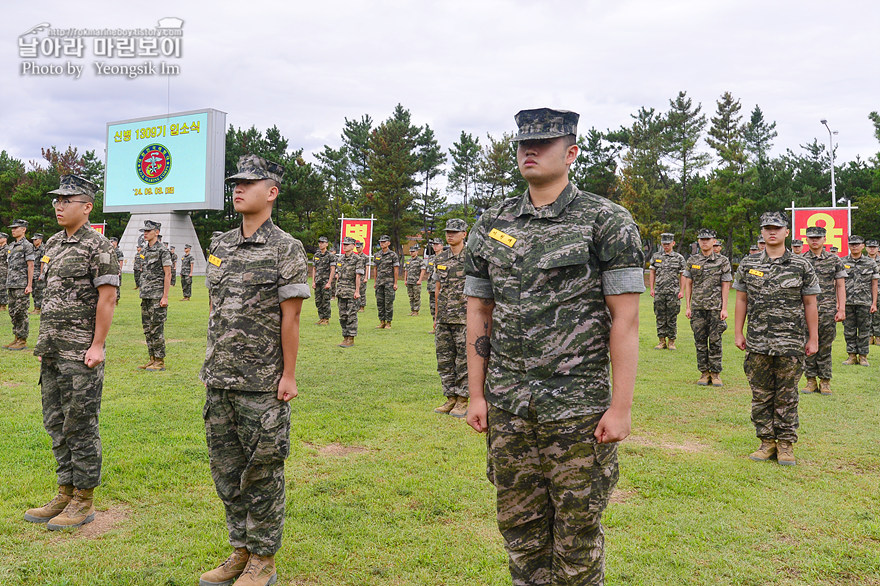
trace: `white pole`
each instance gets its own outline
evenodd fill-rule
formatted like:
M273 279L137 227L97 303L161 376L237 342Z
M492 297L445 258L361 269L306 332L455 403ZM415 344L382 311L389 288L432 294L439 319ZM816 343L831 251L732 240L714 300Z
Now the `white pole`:
M834 150L832 130L825 119L819 121L825 126L829 133L830 163L831 161L831 180L832 202L832 207L837 207L836 190L835 179Z

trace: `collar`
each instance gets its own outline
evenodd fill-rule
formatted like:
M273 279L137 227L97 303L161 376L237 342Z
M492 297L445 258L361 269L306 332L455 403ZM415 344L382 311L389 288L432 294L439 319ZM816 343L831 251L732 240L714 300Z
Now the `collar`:
M92 230L88 222L84 223L73 235L67 236L65 231L65 235L64 242L76 242L80 241L85 234L87 230Z
M515 217L526 215L531 215L538 218L543 218L555 220L559 219L561 214L574 199L579 192L570 181L553 203L543 207L538 211L532 203L530 197L529 190L527 189L516 205L513 211Z
M238 246L244 243L257 244L263 244L267 243L271 234L274 230L274 224L270 216L249 238L244 238L240 225L239 230L235 231L235 239L232 243L233 245Z
M792 258L793 254L791 251L786 248L782 256L775 258L770 258L766 251L766 249L760 253L759 258L760 262L765 263L774 263L772 262L787 263Z

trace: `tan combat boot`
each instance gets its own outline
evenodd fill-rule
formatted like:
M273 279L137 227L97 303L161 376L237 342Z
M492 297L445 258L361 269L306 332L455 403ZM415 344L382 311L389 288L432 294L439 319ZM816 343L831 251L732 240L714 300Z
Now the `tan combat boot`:
M234 580L240 576L247 564L249 557L248 549L243 548L236 548L233 552L221 565L214 569L204 573L200 577L199 586L228 586L232 584Z
M145 370L150 371L164 371L166 370L164 362L164 358L155 358L152 364L146 366Z
M322 325L322 324L324 320L323 319L319 319L319 320L315 322L315 325Z
M460 396L456 398L456 402L454 408L448 414L457 418L461 418L465 417L467 413L469 400L467 397L462 397Z
M709 373L709 375L712 380L712 386L718 387L722 387L723 383L720 377L720 373Z
M386 322L384 320L375 328L378 329L384 329L385 327Z
M749 455L749 459L756 461L768 461L777 457L777 445L775 440L771 439L761 439L762 443L758 450Z
M150 366L155 362L155 358L151 355L149 360L146 364L138 366L137 368L140 369L146 369Z
M434 412L440 414L448 414L455 406L457 402L455 395L447 398L446 402L442 405L434 409Z
M858 364L861 366L869 366L869 363L867 359L867 355L859 355L858 360Z
M675 345L675 339L670 337L667 341L667 349L672 350L677 350L677 348Z
M41 507L29 509L24 513L24 519L29 522L36 523L45 523L60 514L71 500L73 495L74 487L71 485L59 485L58 492L53 499Z
M385 322L384 323L384 329L391 329L391 321L387 321Z
M708 372L702 372L701 375L700 379L696 382L697 385L704 386L708 386L710 383L710 373Z
M2 347L7 349L18 341L18 337L15 337L13 341L5 345Z
M801 392L805 394L815 393L819 392L819 386L818 388L816 377L807 377L807 384L805 388Z
M329 325L329 319L325 319L327 318L320 320L319 326L320 325Z
M260 556L255 554L251 554L244 570L232 586L268 586L277 582L277 576L274 561L274 556Z
M27 347L27 343L26 345L27 340L22 338L17 338L14 342L7 347L7 349L16 351L21 350L25 350Z
M843 365L853 365L858 364L858 358L857 354L849 353L848 355L848 359L842 362Z
M3 304L1 305L0 306L0 311L7 311L7 305Z
M784 440L779 440L778 445L778 464L786 466L792 466L796 464L796 462L793 451L793 446L792 442Z
M47 527L51 531L76 528L93 521L95 516L95 510L93 504L93 493L94 489L78 489L74 488L73 497L62 512L48 522Z
M819 392L823 395L831 395L832 393L830 386L830 379L819 379Z
M349 336L345 336L347 337L344 337L343 342L338 345L339 347L348 348L353 346L354 344L354 337Z
M412 314L415 318L416 317L419 315L419 311L417 310L412 313Z
M666 349L667 347L666 338L664 337L658 337L659 341L658 345L654 347L654 349L659 350Z

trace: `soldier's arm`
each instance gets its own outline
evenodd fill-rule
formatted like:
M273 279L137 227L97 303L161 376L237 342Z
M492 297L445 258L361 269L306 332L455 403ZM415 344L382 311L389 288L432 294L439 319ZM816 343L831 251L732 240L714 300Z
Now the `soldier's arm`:
M817 299L817 295L802 295L805 310L805 314L808 331L808 340L805 349L806 356L814 355L818 349L818 320Z
M720 319L725 320L728 316L728 303L729 293L731 286L731 281L722 281L721 286L721 298L722 306L720 314Z
M687 277L683 277L684 279L685 306L686 312L686 317L691 318L691 301L693 286L693 280Z
M736 291L736 298L734 324L735 346L741 350L745 350L746 344L745 338L743 332L747 310L747 292L738 290Z
M845 278L835 278L835 284L837 308L835 317L835 321L840 322L844 321L845 317L846 294L845 283Z
M426 273L426 271L423 267L420 272L420 273L417 284L421 284L425 279Z
M649 284L650 294L653 298L655 296L655 292L656 272L655 268L652 266L649 271Z
M399 276L399 267L394 265L393 270L394 279L393 282L393 290L397 290L398 286L397 283Z
M360 286L363 278L360 273L356 273L355 277L355 281L354 298L356 299L360 299Z
M638 358L639 293L624 293L617 295L605 295L605 301L611 315L612 322L609 337L609 347L612 375L612 398L610 407L601 418L594 434L599 443L609 443L621 441L629 435L631 430L631 411Z
M336 273L336 266L334 262L330 267L330 272L328 280L324 287L326 289L330 289L331 285L331 283L333 283Z
M430 294L433 295L435 303L435 309L438 305L439 301L440 288L440 284L439 279L435 284L434 290ZM436 330L437 317L437 313L435 310L434 321L434 326Z
M677 295L680 300L684 295L685 283L685 277L681 273L679 277L680 285L678 295Z
M167 307L168 303L168 297L170 288L171 274L171 266L164 266L163 269L164 273L163 290L163 295L160 301L160 307Z
M281 345L283 360L283 369L281 378L279 382L277 395L278 399L286 402L299 395L295 375L296 365L299 343L300 317L303 297L292 297L280 302L281 316Z
M482 433L488 429L487 420L487 405L484 394L484 388L491 349L490 343L492 316L495 305L494 299L468 296L467 301L466 333L468 386L470 398L467 416L467 423L476 431ZM435 295L439 290L439 282L435 289Z
M32 292L32 285L34 270L34 261L30 260L32 261L27 261L27 284L25 289L25 293L28 294Z
M116 302L116 287L110 284L98 286L98 292L99 296L96 311L95 329L92 342L84 357L84 362L88 368L94 368L105 361L105 353L104 346L111 324Z
M871 285L872 303L870 311L871 313L875 313L877 310L878 285L878 279L871 279Z

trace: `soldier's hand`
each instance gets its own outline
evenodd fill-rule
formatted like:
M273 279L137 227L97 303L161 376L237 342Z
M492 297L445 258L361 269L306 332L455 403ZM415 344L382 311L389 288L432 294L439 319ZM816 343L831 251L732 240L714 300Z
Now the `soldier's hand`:
M651 297L655 297L655 290L653 289L651 289L650 294Z
M599 443L611 443L621 441L629 435L631 430L631 411L627 409L625 412L619 412L609 408L601 418L594 433L594 435Z
M742 333L735 333L735 345L739 350L745 350L746 346L746 340Z
M835 321L838 322L843 322L845 319L845 310L840 310L836 312L835 317Z
M728 317L728 312L726 309L722 309L720 312L720 318L722 321L727 319Z
M487 422L487 404L484 398L480 398L470 397L466 419L467 424L479 433L483 433L487 431L488 427Z
M354 291L354 299L360 299L359 289Z
M98 348L91 346L87 351L84 358L84 363L88 368L93 369L105 361L105 351L103 347Z
M330 288L330 284L329 282L322 288L329 290Z
M393 285L393 290L396 291L398 290L398 286L396 282ZM876 307L875 306L874 311L876 311Z
M870 308L870 313L872 313L872 314L877 312L877 308L876 304L872 304Z
M294 377L286 377L282 375L278 385L277 398L282 401L287 402L298 396L297 384Z
M686 314L686 316L689 320L692 316L692 312L690 308L691 307L687 307L685 312Z
M818 350L818 339L812 339L807 342L805 349L806 356L810 356L816 354Z
M32 293L32 287L31 285L27 285L25 289L25 294L29 294Z
M685 295L681 292L678 292L677 297L678 299L682 299L684 296Z

